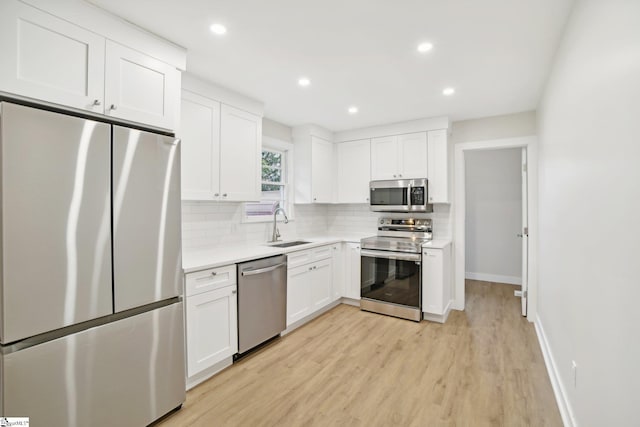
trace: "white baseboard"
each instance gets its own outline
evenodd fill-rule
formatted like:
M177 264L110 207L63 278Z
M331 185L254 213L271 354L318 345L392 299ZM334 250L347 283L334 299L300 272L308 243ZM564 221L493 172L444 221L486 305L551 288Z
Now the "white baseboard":
M489 274L483 273L469 272L465 272L465 278L467 279L483 281L499 283L503 283L515 285L522 285L522 278L517 276L510 276Z
M550 380L558 406L563 421L564 427L576 427L577 425L571 406L566 393L565 388L562 382L545 333L538 316L534 323L536 332Z
M341 303L340 299L330 303L324 307L289 325L287 327L281 334L282 337L292 332L307 323L323 314L328 311L332 309Z

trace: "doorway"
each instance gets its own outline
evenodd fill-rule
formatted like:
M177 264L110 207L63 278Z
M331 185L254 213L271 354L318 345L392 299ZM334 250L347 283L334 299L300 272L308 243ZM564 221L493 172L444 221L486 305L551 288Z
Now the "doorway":
M465 289L466 295L465 300L469 301L471 287L475 295L482 290L488 290L492 287L499 286L502 293L513 298L514 293L522 297L523 272L526 273L523 243L526 218L523 213L527 209L522 205L526 197L526 186L522 185L526 178L526 148L512 148L473 150L465 154ZM521 306L523 315L526 315L527 303L523 297Z
M454 308L464 311L466 290L465 279L512 284L515 296L521 298L522 314L532 321L536 318L535 293L536 289L535 248L537 244L535 232L536 212L536 137L524 137L463 143L455 145L455 231L454 235L455 247L455 297Z

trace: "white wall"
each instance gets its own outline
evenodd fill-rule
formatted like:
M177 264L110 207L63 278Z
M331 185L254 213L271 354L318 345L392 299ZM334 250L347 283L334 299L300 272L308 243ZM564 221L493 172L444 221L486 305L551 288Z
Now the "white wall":
M465 154L466 241L465 250L466 278L514 284L521 284L522 268L522 240L516 235L521 232L522 214L521 162L521 148L470 151Z
M451 140L455 143L468 142L536 135L536 111L525 112L489 117L453 122Z
M640 0L585 0L576 2L551 72L539 110L540 163L539 210L539 320L544 329L555 365L577 423L582 426L623 426L638 425L640 370L640 311L637 304L640 299L640 234L639 227L640 193ZM577 378L574 387L571 360L577 361Z

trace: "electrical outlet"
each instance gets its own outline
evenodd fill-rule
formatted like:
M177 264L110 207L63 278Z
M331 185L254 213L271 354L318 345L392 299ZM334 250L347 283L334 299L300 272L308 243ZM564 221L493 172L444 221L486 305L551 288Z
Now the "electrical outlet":
M574 359L571 362L573 381L573 385L575 389L577 386L577 364Z

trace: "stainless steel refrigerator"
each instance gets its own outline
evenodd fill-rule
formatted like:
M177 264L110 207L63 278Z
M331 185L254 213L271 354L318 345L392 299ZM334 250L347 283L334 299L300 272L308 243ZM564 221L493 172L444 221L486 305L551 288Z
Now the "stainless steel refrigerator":
M90 426L145 426L183 403L185 396L184 325L181 293L180 156L179 141L172 137L4 102L0 104L0 244L0 416L30 417L31 425Z

